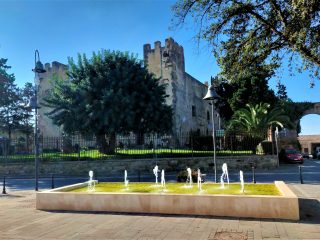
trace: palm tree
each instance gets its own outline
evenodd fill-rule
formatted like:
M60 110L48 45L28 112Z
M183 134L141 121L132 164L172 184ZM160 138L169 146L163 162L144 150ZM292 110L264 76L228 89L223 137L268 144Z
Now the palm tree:
M257 105L246 104L247 108L242 108L235 112L229 124L229 129L244 131L249 132L252 136L256 135L260 133L266 133L269 128L278 126L283 127L284 124L288 124L290 120L289 117L284 114L282 109L278 108L275 108L269 111L270 104L265 103L255 104Z
M229 130L237 130L245 133L250 138L246 140L250 143L254 155L256 151L256 146L264 139L269 129L271 129L277 126L283 127L285 123L286 124L290 124L290 118L284 114L282 109L278 108L274 108L269 111L270 105L266 103L255 104L257 105L246 104L247 108L242 108L235 112L229 124Z

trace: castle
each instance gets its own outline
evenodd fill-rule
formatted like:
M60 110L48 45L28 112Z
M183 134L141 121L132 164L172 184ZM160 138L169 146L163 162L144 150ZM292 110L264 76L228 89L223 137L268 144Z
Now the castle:
M165 40L165 45L161 46L161 41L156 41L152 49L150 44L145 44L143 47L144 62L147 67L148 71L153 73L160 78L161 83L167 84L166 92L169 97L166 100L168 105L172 106L173 112L173 134L180 134L190 132L208 133L212 132L211 107L208 102L203 100L208 88L207 84L203 84L185 71L184 49L171 38ZM50 80L54 77L58 77L66 79L67 66L58 62L54 62L51 64L45 64L46 73L40 74L39 79L39 99L40 105L43 98L51 87ZM44 114L50 110L46 107L42 106L39 111L39 126L42 137L61 136L62 132L60 128L52 123L53 122Z

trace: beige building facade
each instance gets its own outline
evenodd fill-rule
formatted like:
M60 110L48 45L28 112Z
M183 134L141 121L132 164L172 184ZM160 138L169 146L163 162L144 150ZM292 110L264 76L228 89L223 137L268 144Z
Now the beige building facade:
M166 103L173 107L173 127L172 131L174 135L179 135L191 132L195 132L208 133L212 132L212 118L211 105L206 101L203 98L207 92L208 86L193 77L185 71L185 63L183 47L178 44L171 38L165 40L165 45L161 47L161 42L157 41L152 49L150 44L145 44L143 47L144 60L149 72L154 73L157 77L161 78L161 83L167 84L166 91L168 97ZM51 110L43 105L43 99L48 93L51 87L51 81L55 78L67 79L66 71L68 66L58 62L54 62L45 64L46 73L39 74L38 84L39 82L39 100L41 107L39 111L39 124L40 134L44 137L54 137L61 136L62 132L61 128L53 124L52 120L45 115Z
M320 147L320 135L302 135L298 137L298 140L301 146L301 151L306 153L313 154L314 154L316 147Z

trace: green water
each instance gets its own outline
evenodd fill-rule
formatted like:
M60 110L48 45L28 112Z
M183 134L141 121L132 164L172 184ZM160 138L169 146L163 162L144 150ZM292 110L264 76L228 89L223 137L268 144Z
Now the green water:
M185 194L216 194L239 195L281 195L277 188L274 184L245 184L244 193L241 192L241 188L240 184L234 183L229 185L225 183L225 188L221 188L220 184L210 183L202 183L202 191L203 192L199 193L197 186L197 184L193 184L191 189L184 183L167 183L165 188L163 188L159 185L155 185L155 183L129 183L128 188L125 188L124 183L109 183L101 182L95 186L95 192L108 192L131 193L152 193ZM71 190L71 192L87 192L87 187Z

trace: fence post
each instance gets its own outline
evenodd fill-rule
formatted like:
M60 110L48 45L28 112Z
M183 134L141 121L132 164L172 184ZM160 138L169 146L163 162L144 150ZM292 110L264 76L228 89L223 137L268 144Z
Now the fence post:
M55 188L54 181L54 174L52 174L51 179L51 189L54 189Z
M191 141L192 155L192 160L194 156L193 140L193 136L191 133L190 137L191 135Z
M252 177L253 175L252 181L255 185L256 181L255 176L255 163L253 163L252 166Z
M6 178L4 175L3 182L3 187L2 194L7 194L6 189Z
M305 184L304 183L302 175L302 168L300 165L299 168L300 182L301 184Z

